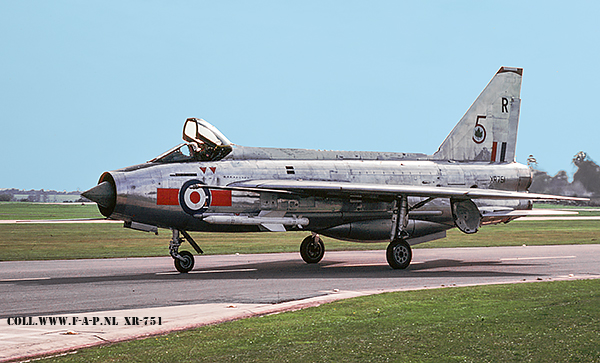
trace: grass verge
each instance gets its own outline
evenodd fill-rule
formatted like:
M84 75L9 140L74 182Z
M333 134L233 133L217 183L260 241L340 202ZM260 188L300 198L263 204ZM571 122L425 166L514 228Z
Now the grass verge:
M169 230L161 230L159 237L148 233L124 229L120 224L0 224L0 260L26 260L165 256L168 256ZM455 229L448 231L447 238L415 246L415 248L450 247L476 247L567 244L600 243L600 221L589 220L587 221L544 221L516 222L492 226L485 226L476 234L466 235ZM309 232L287 232L281 233L192 233L193 237L207 254L297 252L301 241ZM53 205L22 203L0 203L0 218L11 219L43 219L96 218L100 217L95 205ZM351 243L328 238L324 238L327 251L340 250L381 250L387 248L387 243ZM184 249L192 250L189 245L184 245Z
M169 230L161 230L159 236L123 228L118 224L0 224L0 260L37 260L129 257L168 256ZM466 235L456 230L449 230L447 238L418 245L414 248L455 247L481 247L504 246L600 243L600 221L535 221L483 227L477 234ZM301 241L308 232L286 232L280 233L191 233L206 254L212 254L297 252ZM326 251L343 250L384 250L388 243L354 243L324 238ZM194 251L186 243L182 248Z
M391 293L345 300L294 312L242 320L140 340L81 350L75 354L44 360L55 362L176 362L185 361L210 362L453 362L600 362L600 309L600 279L574 281L534 283L439 289Z
M104 218L99 212L98 207L94 204L66 203L60 204L38 203L10 202L0 202L0 220L35 220L58 219L70 219L93 218Z

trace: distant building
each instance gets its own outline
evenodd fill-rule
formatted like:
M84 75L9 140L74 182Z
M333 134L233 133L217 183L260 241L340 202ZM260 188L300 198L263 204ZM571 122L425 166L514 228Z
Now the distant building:
M0 201L28 202L51 203L67 203L84 201L79 192L77 191L68 192L64 191L62 192L51 190L31 190L7 189L0 189Z

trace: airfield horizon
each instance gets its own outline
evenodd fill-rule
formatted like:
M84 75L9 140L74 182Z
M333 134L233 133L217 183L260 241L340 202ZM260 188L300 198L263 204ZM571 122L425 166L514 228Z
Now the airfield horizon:
M119 223L97 224L23 224L0 224L0 259L5 261L12 260L39 260L95 258L134 257L165 256L170 236L169 230L159 230L159 235L126 229ZM514 222L482 228L478 233L466 235L455 229L449 231L446 238L414 246L415 249L435 248L504 246L600 243L600 220L577 220L572 221L544 221ZM216 254L297 252L299 243L307 232L283 232L228 234L201 232L191 232L206 254ZM15 219L20 220L102 218L95 205L51 205L8 202L0 204L0 220ZM343 250L385 250L387 243L352 243L324 237L326 251ZM590 207L591 212L579 212L581 216L599 216L599 212ZM192 250L190 245L183 245L185 249Z

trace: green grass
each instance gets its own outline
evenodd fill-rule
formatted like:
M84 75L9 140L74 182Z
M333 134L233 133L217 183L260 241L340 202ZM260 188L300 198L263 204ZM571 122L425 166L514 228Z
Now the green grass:
M600 212L598 211L600 207L577 206L546 203L534 203L534 209L548 209L563 210L567 211L572 210L577 211L579 216L600 216Z
M69 219L92 218L104 218L99 212L98 207L94 204L87 204L83 205L79 203L50 204L38 203L10 202L0 202L0 220L34 220L57 219Z
M171 235L169 230L160 230L159 237L152 234L126 229L119 224L0 224L0 260L38 260L95 258L167 256L169 242ZM206 254L213 254L297 252L301 241L308 232L287 232L278 233L190 233ZM349 250L384 249L388 243L368 244L349 243L326 238L326 250ZM193 251L192 247L185 243L182 248Z
M514 221L507 224L484 226L476 233L467 235L455 229L448 231L447 238L419 245L423 247L481 247L504 246L537 245L576 244L591 244L600 243L600 220L585 220L581 221L532 221L522 222Z
M578 216L600 216L600 212L592 211L579 211L578 214Z
M294 312L242 320L140 340L81 350L74 354L48 360L54 362L189 362L491 362L600 362L600 280L580 280L582 281L551 282L441 289L391 293L345 300Z
M594 206L582 206L565 204L547 203L541 203L537 202L533 204L533 208L536 209L597 209L600 207Z
M160 230L160 236L123 228L121 224L0 224L0 260L27 260L125 257L168 256L168 243L171 237L169 230ZM470 235L464 234L455 229L448 231L447 238L415 246L415 248L448 247L482 247L489 246L600 243L600 221L536 221L534 222L513 222L506 224L482 227L478 233ZM297 252L301 241L308 232L288 232L282 233L192 233L194 238L207 254ZM95 218L100 216L95 205L52 205L21 203L0 203L0 215L11 215L10 219L36 219ZM324 237L326 250L380 250L387 248L387 243L354 243L341 241ZM186 243L184 249L193 250Z
M27 260L158 256L168 256L168 243L171 236L169 230L160 230L159 236L123 228L120 224L0 224L0 260ZM505 225L485 226L476 234L466 235L455 229L448 231L447 238L414 246L416 248L451 247L476 247L565 244L592 244L600 242L600 221L536 221L534 222L513 222ZM297 252L301 241L308 232L287 232L280 233L191 233L206 254ZM324 237L326 251L343 250L381 250L387 248L387 243L356 243L341 241ZM189 245L184 244L184 249L193 250Z

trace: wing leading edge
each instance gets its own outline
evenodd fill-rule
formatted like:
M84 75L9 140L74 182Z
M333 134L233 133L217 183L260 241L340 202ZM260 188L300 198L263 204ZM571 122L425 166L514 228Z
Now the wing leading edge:
M222 189L237 189L249 191L263 192L290 193L304 195L341 197L358 196L384 200L392 200L401 195L417 197L468 199L514 199L549 200L589 201L585 198L572 197L490 189L438 187L426 186L376 184L323 181L281 180L249 180L230 184Z

